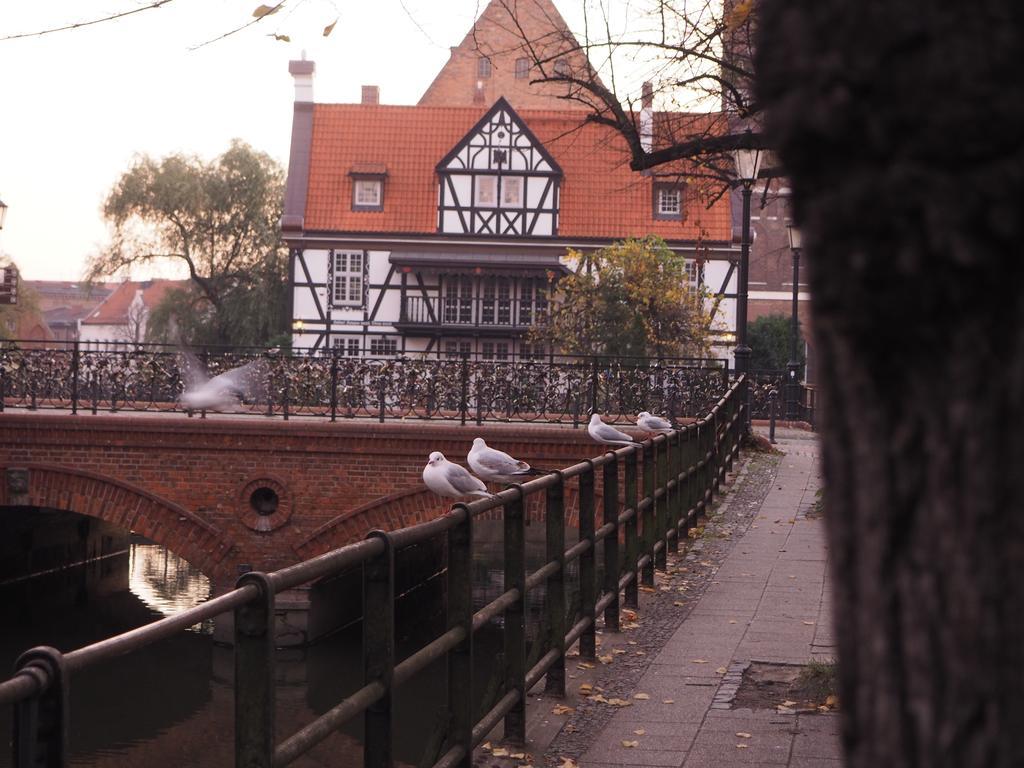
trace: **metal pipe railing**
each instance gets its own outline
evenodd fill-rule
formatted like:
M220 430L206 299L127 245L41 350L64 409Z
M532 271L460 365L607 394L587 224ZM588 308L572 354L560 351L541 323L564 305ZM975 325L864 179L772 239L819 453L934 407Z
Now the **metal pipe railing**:
M508 740L524 740L526 693L545 676L548 693L565 695L565 650L578 641L583 659L595 657L597 616L610 631L618 629L620 594L627 606L636 607L638 584L653 584L653 570L665 568L667 555L706 511L737 456L747 408L742 378L699 420L679 430L612 451L473 502L456 504L441 518L391 532L373 531L367 539L272 573L251 572L241 575L234 590L182 613L64 654L46 647L30 649L19 659L15 676L0 684L0 704L14 704L14 764L67 766L67 702L73 674L175 634L199 622L230 612L234 614L236 766L276 767L288 765L360 713L364 715L364 764L369 768L389 768L393 763L393 691L437 660L446 659L449 714L444 753L432 768L471 768L473 749L503 719ZM279 592L357 567L363 567L363 686L326 713L278 743L274 718L274 598ZM395 661L395 556L399 550L444 535L447 543L447 629L401 662ZM501 507L504 524L504 586L503 593L474 613L472 601L473 518ZM499 615L503 618L504 660L500 698L475 722L472 705L474 633ZM528 575L525 554L526 501L535 495L544 499L546 561ZM525 625L528 594L544 586L547 596L536 647L528 660ZM579 540L567 546L565 539L565 491L572 479L577 483ZM567 564L577 562L581 606L575 618L566 615ZM597 584L597 543L602 542L604 580ZM601 472L601 526L596 528L597 476Z

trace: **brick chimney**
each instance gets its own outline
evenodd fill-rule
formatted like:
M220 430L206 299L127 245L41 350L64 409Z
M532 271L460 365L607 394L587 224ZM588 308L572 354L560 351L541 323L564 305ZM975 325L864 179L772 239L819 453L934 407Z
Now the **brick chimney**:
M361 103L364 105L376 105L380 103L380 90L378 85L363 85L361 88Z

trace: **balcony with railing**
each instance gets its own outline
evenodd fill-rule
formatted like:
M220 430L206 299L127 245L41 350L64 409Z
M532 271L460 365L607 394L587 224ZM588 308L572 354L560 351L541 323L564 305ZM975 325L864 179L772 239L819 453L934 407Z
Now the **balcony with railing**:
M400 316L397 326L401 328L464 331L472 329L504 335L511 333L525 333L529 328L542 322L547 314L549 304L545 299L405 296L402 301Z

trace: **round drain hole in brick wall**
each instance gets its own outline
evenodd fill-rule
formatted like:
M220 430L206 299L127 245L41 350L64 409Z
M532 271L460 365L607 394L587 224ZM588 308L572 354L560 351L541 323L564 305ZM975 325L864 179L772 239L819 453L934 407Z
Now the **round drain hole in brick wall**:
M240 486L236 498L236 513L243 523L253 531L267 533L283 526L290 518L294 510L294 503L292 495L285 481L280 478L268 475L263 475L251 478Z
M261 516L270 516L277 512L279 504L279 497L275 490L269 487L261 486L252 491L249 499L250 505L255 512Z

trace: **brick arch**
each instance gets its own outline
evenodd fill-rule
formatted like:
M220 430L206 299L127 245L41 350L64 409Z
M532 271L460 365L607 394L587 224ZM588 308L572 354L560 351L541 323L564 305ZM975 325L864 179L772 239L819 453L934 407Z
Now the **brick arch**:
M100 474L57 465L21 464L17 468L29 470L27 494L12 498L8 483L0 484L0 505L36 506L73 512L106 521L125 529L136 532L169 549L209 576L215 575L221 562L231 549L231 545L219 529L181 506L123 481Z
M294 548L300 559L307 559L360 540L370 531L377 529L391 531L434 519L445 513L450 507L449 501L422 487L392 493L342 513L319 527ZM565 486L565 515L567 527L578 528L578 496L575 482ZM532 494L527 503L526 516L532 522L542 522L544 518L544 493ZM479 519L492 520L501 519L501 509L497 508L481 515ZM600 527L602 496L598 490L595 494L596 516Z

